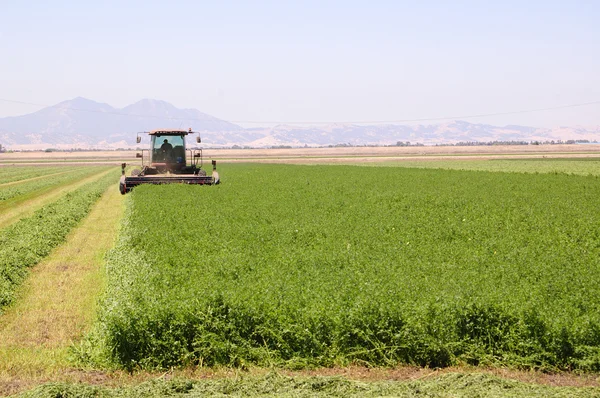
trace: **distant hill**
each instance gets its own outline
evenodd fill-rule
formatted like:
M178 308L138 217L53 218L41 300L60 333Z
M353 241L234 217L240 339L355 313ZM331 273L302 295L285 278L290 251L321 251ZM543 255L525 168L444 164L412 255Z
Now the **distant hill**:
M0 118L0 142L10 147L33 146L75 146L83 148L94 147L102 147L129 146L135 144L135 133L160 128L185 128L192 127L197 131L220 133L244 131L241 127L206 114L194 109L179 109L164 101L145 99L120 109L84 98L79 97L23 116Z
M565 127L546 129L513 125L501 127L484 124L475 124L462 121L453 121L441 124L412 126L400 125L372 125L333 124L315 127L296 127L284 125L245 129L239 126L193 109L180 109L165 101L144 99L121 109L79 97L26 115L0 118L0 144L12 149L78 148L93 149L135 147L135 133L160 128L192 128L196 131L201 131L205 145L216 147L242 146L259 147L284 146L321 146L345 144L356 145L391 145L401 142L421 143L430 145L461 142L575 140L600 140L600 128Z
M426 145L447 144L463 142L522 141L535 141L600 140L600 126L593 129L564 127L553 129L545 129L521 126L509 126L501 127L483 124L475 124L462 121L452 121L443 124L410 126L402 125L377 125L373 126L353 125L332 125L315 128L300 128L288 126L277 126L273 128L261 129L252 129L257 133L261 133L264 137L249 144L253 146L265 146L282 145L299 146L348 144L353 145L392 145L400 142L421 143Z

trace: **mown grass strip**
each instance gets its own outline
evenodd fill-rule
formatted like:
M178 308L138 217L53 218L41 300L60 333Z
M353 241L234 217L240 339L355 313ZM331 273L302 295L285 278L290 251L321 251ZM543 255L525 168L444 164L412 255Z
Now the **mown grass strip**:
M75 190L89 183L104 177L105 175L116 172L114 167L107 168L95 166L89 170L89 176L83 176L76 180L67 182L58 186L48 187L42 190L29 193L0 203L0 228L5 228L22 218L30 216L33 212L46 205L58 199L67 193Z
M38 180L46 178L54 177L68 173L72 171L73 170L69 170L67 171L62 171L34 177L27 177L29 178L15 180L10 182L0 183L0 189L11 186L27 183Z
M64 166L52 166L50 167L46 166L42 167L36 166L0 166L0 184L2 184L29 178L47 175L66 170Z
M25 379L51 374L58 369L68 367L68 347L82 335L92 322L98 297L104 285L102 266L104 253L113 245L124 207L122 195L111 186L94 206L84 221L69 234L66 241L32 269L26 281L16 294L18 299L0 318L0 378L18 377Z
M469 374L451 373L439 376L407 381L375 381L369 382L348 380L342 377L293 377L272 373L262 377L244 376L229 378L197 380L179 379L171 380L159 379L131 386L113 388L94 385L59 383L45 384L18 396L23 398L86 397L145 397L222 397L226 396L239 397L410 397L533 397L600 397L600 387L563 387L535 385L504 379L486 374L473 373Z
M86 216L92 206L104 192L110 184L114 184L118 177L118 170L113 170L103 176L99 179L86 184L38 210L30 216L0 231L0 309L13 302L16 288L26 279L30 267L38 263L51 252L53 248L64 242L70 230Z
M66 173L54 176L49 176L45 178L26 182L19 184L13 184L8 186L0 187L0 205L4 208L9 207L14 204L33 196L38 196L49 190L57 186L68 183L72 181L79 180L91 174L100 172L107 169L97 168L75 168Z

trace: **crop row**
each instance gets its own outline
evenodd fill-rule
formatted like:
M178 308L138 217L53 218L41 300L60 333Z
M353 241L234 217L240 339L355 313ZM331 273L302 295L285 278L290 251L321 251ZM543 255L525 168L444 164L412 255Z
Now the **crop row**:
M88 176L102 172L108 169L105 167L92 166L94 167L85 167L74 169L65 173L47 177L47 178L33 180L3 187L0 186L0 203L21 196L27 195L31 193L44 191L60 185L79 180Z
M42 167L38 166L0 166L0 184L28 179L61 172L65 170L65 166L46 166Z
M600 369L600 181L597 177L339 166L225 165L226 183L215 187L173 186L140 186L129 196L127 218L117 247L108 255L108 290L101 308L99 323L81 350L86 359L120 367L167 367L188 364L283 364L293 366L346 364L352 362L383 366L406 362L439 367L459 363L500 363L524 367Z
M2 308L12 302L16 288L22 283L28 273L28 268L36 264L50 253L52 249L64 241L70 230L82 219L86 216L91 207L110 184L118 180L118 172L106 174L98 180L88 183L74 191L68 193L56 201L38 210L31 216L20 220L16 223L0 230L0 313Z

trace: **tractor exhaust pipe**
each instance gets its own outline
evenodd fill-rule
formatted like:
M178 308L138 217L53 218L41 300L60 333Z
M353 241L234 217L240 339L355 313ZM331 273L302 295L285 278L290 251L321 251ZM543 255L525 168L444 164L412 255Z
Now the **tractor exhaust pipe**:
M125 169L127 164L126 163L122 163L121 165L122 171L122 175L125 175Z

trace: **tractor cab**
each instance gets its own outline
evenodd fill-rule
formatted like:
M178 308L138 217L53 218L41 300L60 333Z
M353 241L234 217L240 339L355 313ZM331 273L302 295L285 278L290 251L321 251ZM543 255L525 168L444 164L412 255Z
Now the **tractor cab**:
M155 130L149 133L151 138L150 163L152 167L163 168L172 172L180 170L186 167L186 156L185 137L189 133L186 131L161 131Z
M149 150L142 150L143 153L136 155L142 159L142 164L145 170L146 174L163 174L167 173L182 174L196 174L202 167L202 149L186 149L186 136L195 133L190 130L154 130L148 133L150 137L151 141ZM138 135L137 143L141 142L141 137ZM196 141L200 144L200 138L198 134Z

